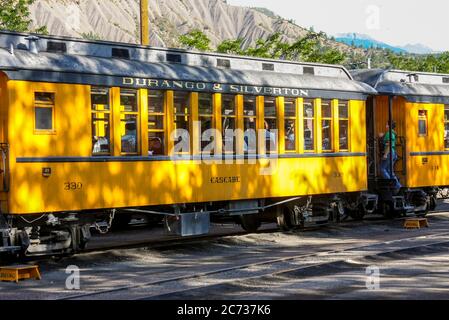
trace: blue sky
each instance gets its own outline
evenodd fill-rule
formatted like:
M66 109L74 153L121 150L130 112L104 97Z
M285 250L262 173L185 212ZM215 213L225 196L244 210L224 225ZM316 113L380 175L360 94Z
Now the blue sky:
M394 45L401 45L420 43L438 51L449 51L449 1L443 0L331 0L227 0L228 3L233 5L265 7L285 18L295 20L298 25L306 27L312 26L318 31L323 31L330 34L353 32L367 34L378 40Z

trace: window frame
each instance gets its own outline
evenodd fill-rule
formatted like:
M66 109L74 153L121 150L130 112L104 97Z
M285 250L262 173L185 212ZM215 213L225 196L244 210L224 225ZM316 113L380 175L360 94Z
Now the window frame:
M259 153L258 134L258 127L257 125L258 121L257 119L259 115L258 114L258 96L254 95L243 95L242 104L242 114L243 124L242 128L243 134L242 138L243 138L242 144L243 148L243 153L244 155L253 154L257 154ZM255 153L250 153L249 150L245 150L245 139L244 141L245 133L245 120L247 120L248 119L253 119L254 121L255 139L256 137L255 146L256 146ZM254 110L254 115L252 116L245 115L245 99L248 98L254 99L254 103L255 107ZM247 149L249 149L249 146L247 146Z
M303 152L308 154L312 154L317 152L317 137L316 133L317 129L317 113L316 115L317 108L317 104L316 99L309 98L305 98L302 105L302 109L301 111L303 115L302 120L303 118L303 126L302 135L301 139L303 140ZM306 148L305 139L305 135L306 129L305 122L308 120L312 120L313 128L313 149L311 150L307 150ZM313 113L313 117L307 117L305 114L305 107L308 102L312 102Z
M299 128L297 128L298 124L299 115L298 114L298 98L291 98L287 97L285 98L284 99L284 127L288 120L289 121L294 121L294 134L295 138L294 145L294 150L287 150L287 145L284 141L285 144L284 151L289 154L296 154L299 152L298 143L298 136ZM286 107L285 108L287 100L288 101L292 101L294 106L295 116L287 116ZM285 142L287 139L287 133L288 132L284 131L284 136L283 138Z
M193 112L193 101L192 92L188 91L173 91L173 101L172 108L173 108L172 112L173 116L172 123L173 133L178 129L176 124L177 116L184 116L187 120L187 124L188 128L187 129L189 133L190 138L189 145L189 152L174 152L174 155L180 156L187 155L192 155L193 153L192 139L193 139L192 121L193 117L192 110ZM188 98L188 113L186 114L184 108L184 113L177 113L175 108L176 108L176 94L185 94Z
M56 130L56 93L53 91L34 91L33 100L33 133L36 135L56 135L57 131ZM37 129L36 126L36 109L38 108L44 108L51 109L52 111L52 129ZM40 104L38 107L37 103L36 94L42 94L51 94L53 98L53 104Z
M335 153L334 138L335 137L334 118L335 116L333 108L333 100L331 99L322 99L321 102L321 113L320 117L321 121L321 144L322 152L325 153ZM329 140L330 142L330 149L324 149L324 143L323 145L324 139L323 131L324 127L324 121L329 121L330 125L330 130L329 128L330 136ZM329 105L330 113L331 111L330 117L326 117L324 116L323 107L324 103Z
M237 142L238 136L233 135L233 150L231 151L226 151L225 148L225 132L223 126L224 122L224 118L230 118L234 120L234 129L233 127L234 134L238 128L238 103L237 99L238 95L234 94L230 94L226 93L221 95L221 133L222 137L221 142L222 153L225 155L236 155L237 153ZM234 104L234 111L232 115L225 115L223 110L227 109L224 106L225 96L233 98Z
M148 124L146 136L149 143L149 137L150 133L162 133L164 137L163 144L163 152L161 155L155 154L150 154L150 150L148 148L148 155L146 156L152 157L163 156L167 155L167 142L166 144L167 135L166 131L167 127L167 92L164 90L153 90L149 89L146 97L148 102ZM152 98L152 92L158 92L162 94L162 112L150 112L150 101ZM162 123L163 129L150 129L149 125L150 123L150 116L158 117L162 117Z
M338 118L338 144L339 152L342 152L349 153L351 149L351 141L350 136L351 138L350 129L351 125L350 116L350 100L339 100L337 101L338 109L338 114L336 115ZM340 125L342 121L346 121L347 123L347 147L346 149L341 147L340 139L341 137L341 129L340 131L341 126ZM345 103L347 108L347 116L346 118L342 117L340 117L340 105L344 103Z
M263 101L263 127L265 131L265 123L267 119L274 121L276 125L277 135L276 148L275 150L271 150L267 152L267 145L265 145L265 152L270 154L278 154L280 153L279 136L280 132L279 123L279 110L278 97L266 96ZM266 116L266 112L267 100L272 100L272 101L274 105L274 109L275 115L273 116ZM267 131L271 133L271 129ZM266 136L265 138L265 144L266 142ZM257 128L256 131L257 133Z
M94 145L91 146L91 150L92 156L111 156L113 152L114 148L113 143L113 131L112 129L113 125L112 124L113 120L112 103L112 98L111 89L110 87L92 86L91 85L90 92L90 103L91 125L93 130L94 115L97 114L109 114L109 135L110 139L109 144L109 152L105 152L95 153L95 155L93 151ZM97 110L93 110L93 104L92 100L93 90L91 90L96 88L107 89L108 91L108 98L109 110L103 110L99 111Z
M424 109L418 109L418 137L427 137L429 132L428 121L428 110ZM420 130L420 122L424 120L425 122L425 127L426 131L425 134L421 133ZM423 111L425 112L425 117L420 115L420 112Z
M216 119L215 113L214 98L214 93L205 92L201 92L199 93L198 94L198 120L200 123L200 133L199 140L200 153L202 154L209 155L212 153L208 153L203 150L203 143L202 138L203 134L202 127L203 122L201 121L207 117L210 121L212 130L216 129L215 121ZM212 113L208 114L201 113L200 104L202 94L203 95L209 95L210 97L211 108L211 112ZM205 141L206 145L205 146L209 145L212 141ZM214 147L216 153L216 141L214 142L215 146Z
M125 121L127 115L131 115L136 116L136 152L123 152L123 146L121 142L120 144L120 154L123 156L136 156L140 155L141 146L140 135L141 131L140 124L140 112L141 106L140 108L139 89L120 88L120 122L119 127L120 133L120 143L123 136L121 134L121 127L122 121ZM130 111L122 110L123 106L121 102L122 90L131 91L135 92L136 99L136 103L137 111ZM122 120L122 114L125 117Z

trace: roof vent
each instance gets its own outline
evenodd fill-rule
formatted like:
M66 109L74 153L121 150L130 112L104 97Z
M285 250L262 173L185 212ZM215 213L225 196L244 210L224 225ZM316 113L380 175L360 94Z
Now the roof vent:
M65 53L67 52L67 48L66 43L62 42L48 41L47 44L47 52L61 53Z
M112 48L112 54L111 54L113 58L128 59L130 59L130 53L128 49L118 48Z
M231 61L227 59L217 59L217 67L227 68L231 68Z
M263 63L262 66L262 70L267 71L274 71L274 64L270 63Z
M37 43L37 42L39 39L39 37L35 36L31 36L24 38L29 41L29 44L28 49L31 53L36 54L38 54Z
M166 57L167 62L174 63L182 63L182 56L179 54L170 54L168 53L167 52Z
M315 75L315 71L314 67L303 67L303 74L314 75Z
M449 84L449 77L443 77L442 80L443 83L445 84Z

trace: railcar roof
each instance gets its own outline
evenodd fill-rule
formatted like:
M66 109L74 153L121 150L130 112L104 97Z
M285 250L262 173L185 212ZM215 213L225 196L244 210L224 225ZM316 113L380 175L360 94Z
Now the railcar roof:
M449 103L449 74L443 74L396 70L371 69L373 70L357 70L351 71L354 79L365 83L376 89L379 94L402 96L411 101L420 102Z
M113 85L122 84L120 77L127 77L149 79L175 80L283 88L291 88L332 91L365 94L372 94L376 92L367 85L353 80L347 70L340 66L313 64L213 54L206 54L188 51L146 47L106 42L92 42L76 39L57 37L43 37L36 41L37 53L31 52L27 34L0 32L0 69L7 74L10 79L19 80L76 83L82 83L96 85ZM125 50L126 59L111 56L112 49L121 50ZM217 67L218 59L225 59L230 67L226 68ZM177 55L178 63L171 63L166 60L169 54ZM263 70L266 64L271 64L269 69L274 71ZM314 74L307 74L312 67ZM56 48L60 52L49 52Z

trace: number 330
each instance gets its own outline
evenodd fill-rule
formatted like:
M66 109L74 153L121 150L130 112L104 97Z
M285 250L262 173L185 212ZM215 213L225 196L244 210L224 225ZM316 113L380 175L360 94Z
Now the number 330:
M67 182L65 183L64 184L64 190L77 190L82 189L82 183L78 182Z

